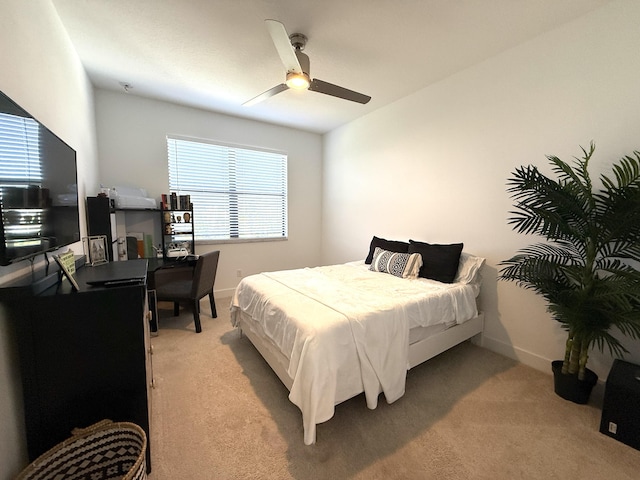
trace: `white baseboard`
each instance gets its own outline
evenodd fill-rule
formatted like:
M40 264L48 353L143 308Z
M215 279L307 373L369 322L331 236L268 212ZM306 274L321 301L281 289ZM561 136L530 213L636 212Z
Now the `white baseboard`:
M214 295L216 299L220 298L220 299L229 297L229 298L233 297L235 290L235 288L228 288L226 289L214 290Z
M559 358L548 359L511 345L487 336L483 334L481 340L478 344L482 347L512 359L543 372L552 375L551 364L552 360L556 360ZM606 376L599 375L597 384L592 394L592 397L596 403L601 402L604 391Z
M522 349L515 347L512 345L490 337L485 334L482 337L481 346L504 356L511 358L531 367L549 374L551 375L551 363L552 359L548 359Z

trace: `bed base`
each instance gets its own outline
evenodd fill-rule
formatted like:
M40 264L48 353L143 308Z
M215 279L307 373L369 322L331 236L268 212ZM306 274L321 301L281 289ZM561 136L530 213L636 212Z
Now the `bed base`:
M291 390L293 380L289 375L287 371L287 358L280 352L276 348L269 340L259 336L253 331L250 324L246 313L241 312L239 316L238 326L241 335L245 335L251 342L288 390Z
M484 314L480 313L479 315L461 324L449 328L410 345L408 354L409 364L409 368L413 368L418 365L438 355L460 343L478 335L482 334L484 325Z
M410 369L434 357L460 343L482 333L484 321L484 314L480 313L479 315L461 324L452 327L409 345L408 359ZM239 316L239 327L241 334L246 335L284 385L290 390L293 382L287 371L288 361L284 355L267 339L256 334L251 327L251 320L243 311ZM341 403L345 399L336 403Z

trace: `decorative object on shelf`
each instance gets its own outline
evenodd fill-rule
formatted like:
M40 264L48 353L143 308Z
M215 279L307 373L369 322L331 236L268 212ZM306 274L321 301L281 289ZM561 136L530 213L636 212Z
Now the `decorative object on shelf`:
M118 260L120 261L124 261L128 260L128 255L127 250L126 239L123 237L118 237L117 242L117 248Z
M169 258L182 258L186 257L191 254L190 247L190 242L174 242L170 243L166 246L166 256Z
M107 237L104 235L100 235L96 236L83 237L83 244L86 260L86 264L92 266L108 263L107 250Z
M509 222L518 233L539 235L548 241L522 248L516 256L501 262L500 279L514 282L543 296L552 316L568 332L564 361L553 362L556 392L561 398L585 404L598 377L586 367L589 350L595 346L603 353L605 345L613 356L622 356L627 350L611 333L617 331L636 339L640 337L640 271L635 267L640 261L638 242L640 235L640 152L636 151L612 166L613 177L600 174L601 188L595 192L587 167L596 147L592 143L589 150L582 149L584 156L570 165L554 156L548 156L557 180L546 177L534 166L518 167L508 181L508 190L515 201L515 211Z
M52 255L57 264L59 265L61 274L61 281L65 277L68 279L72 286L73 290L79 291L79 286L75 279L73 275L68 269L66 264L61 259L58 255Z
M167 257L172 258L186 258L189 254L188 250L186 248L182 247L170 247L167 252Z
M189 223L191 218L190 213L186 212L185 212L183 216L184 217L184 221L185 223Z

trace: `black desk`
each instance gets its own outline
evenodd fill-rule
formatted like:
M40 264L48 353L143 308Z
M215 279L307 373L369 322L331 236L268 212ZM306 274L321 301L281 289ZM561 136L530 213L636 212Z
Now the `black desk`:
M148 272L154 271L160 268L172 268L178 266L183 266L187 265L194 266L197 261L197 257L183 258L174 258L166 259L158 257L151 258L147 258L148 264Z
M77 271L75 276L81 290L88 288L92 288L90 284L114 282L122 281L123 283L127 281L133 281L133 283L140 283L145 284L147 280L148 264L147 259L137 259L128 261L111 262L91 267L85 266Z

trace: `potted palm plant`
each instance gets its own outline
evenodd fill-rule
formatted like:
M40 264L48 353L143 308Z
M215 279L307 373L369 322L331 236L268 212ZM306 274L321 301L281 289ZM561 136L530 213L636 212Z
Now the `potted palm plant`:
M518 167L506 184L516 207L508 221L517 233L538 235L546 240L521 249L511 258L502 262L499 279L514 282L543 296L552 318L559 322L567 334L565 359L552 362L555 390L558 395L577 403L586 403L598 376L587 368L588 353L595 346L602 352L607 347L612 356L621 356L627 351L611 331L640 339L640 184L640 152L636 151L612 166L612 175L600 175L600 186L595 189L587 168L596 148L592 142L589 151L582 148L583 156L568 164L554 156L547 157L558 179L551 179L544 175L534 166Z

